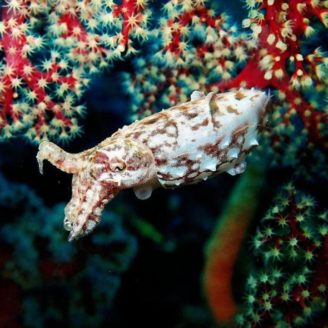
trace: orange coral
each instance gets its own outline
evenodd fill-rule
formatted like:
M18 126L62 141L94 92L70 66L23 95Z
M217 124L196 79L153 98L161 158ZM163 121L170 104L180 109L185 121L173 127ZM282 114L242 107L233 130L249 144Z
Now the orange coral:
M204 286L206 295L211 309L216 321L222 323L229 322L234 316L237 310L237 306L233 297L232 284L232 277L234 270L236 260L242 243L249 224L253 217L258 204L259 196L263 180L263 171L258 167L250 166L234 188L232 195L223 213L219 219L218 224L211 237L206 252L206 263L204 277Z

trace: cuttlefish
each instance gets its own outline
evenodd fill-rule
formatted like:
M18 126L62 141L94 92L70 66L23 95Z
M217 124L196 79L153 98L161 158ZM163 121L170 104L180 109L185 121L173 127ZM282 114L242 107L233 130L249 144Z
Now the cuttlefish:
M243 173L246 167L245 157L254 147L258 146L257 135L260 128L265 122L265 115L270 96L263 91L240 89L241 90L222 93L211 92L206 95L198 90L192 93L190 101L182 103L142 119L120 129L111 136L92 148L77 154L69 154L52 142L44 141L40 144L37 158L41 175L43 171L43 161L47 160L59 169L67 173L73 174L72 185L72 197L65 209L64 228L70 231L69 242L91 232L100 220L105 205L124 189L133 188L136 197L143 200L150 197L154 189L159 187L172 188L197 183L225 171L232 175Z

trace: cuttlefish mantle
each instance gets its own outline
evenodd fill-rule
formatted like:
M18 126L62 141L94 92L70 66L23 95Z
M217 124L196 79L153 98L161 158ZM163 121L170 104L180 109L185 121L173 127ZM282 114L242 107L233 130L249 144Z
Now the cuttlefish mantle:
M213 92L206 95L198 91L194 91L189 102L177 105L145 118L119 130L96 146L80 153L70 154L51 142L45 140L40 144L37 156L40 172L43 173L43 161L47 160L64 172L73 174L72 185L72 197L65 209L64 227L70 232L69 237L70 241L87 234L99 223L104 206L122 190L132 188L138 199L148 199L157 187L172 188L197 183L222 172L227 172L232 175L243 173L246 168L245 156L254 148L258 146L257 136L259 127L264 125L266 109L270 96L260 90L240 90L217 94Z

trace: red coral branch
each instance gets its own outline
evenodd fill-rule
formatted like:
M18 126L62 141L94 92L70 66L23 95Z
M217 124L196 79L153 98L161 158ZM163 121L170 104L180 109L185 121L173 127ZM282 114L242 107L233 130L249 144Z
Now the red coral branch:
M122 37L120 45L121 45L121 51L124 51L128 44L130 35L132 31L139 27L142 22L144 18L142 14L144 7L145 3L143 1L131 0L123 0L121 4L114 6L113 13L114 17L122 16L123 19L122 24Z
M31 62L28 55L32 52L34 47L38 48L42 48L42 40L32 35L28 35L24 33L25 28L28 28L27 16L26 12L17 10L7 7L2 7L2 22L5 29L1 41L1 46L4 52L5 65L1 73L0 118L0 130L6 127L9 138L12 132L7 127L11 126L19 128L22 123L21 121L30 119L29 124L34 126L35 135L39 136L47 130L48 119L46 118L47 113L51 112L54 118L58 120L57 124L64 126L70 127L72 123L70 119L63 112L60 105L55 102L50 98L46 89L47 85L51 83L55 83L64 86L66 90L75 90L77 81L73 74L65 76L60 75L60 66L57 62L59 58L53 57L49 63L46 71L43 72ZM19 91L25 85L24 93L29 103L24 103L22 100L23 94ZM26 112L31 105L33 116L26 116ZM24 1L22 5L27 6L28 1Z
M2 57L0 63L0 138L5 139L22 134L34 141L39 141L43 138L57 138L64 140L79 133L77 118L83 114L82 107L77 105L78 101L92 74L107 66L114 60L133 52L132 39L145 39L147 35L146 26L149 14L145 10L146 0L125 0L118 5L111 1L97 2L87 0L73 1L60 0L52 2L45 1L7 0L2 9L2 19L0 27Z

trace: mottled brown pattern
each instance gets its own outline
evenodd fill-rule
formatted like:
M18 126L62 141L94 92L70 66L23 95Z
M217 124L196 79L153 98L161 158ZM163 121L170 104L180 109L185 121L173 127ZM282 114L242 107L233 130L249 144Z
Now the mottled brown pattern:
M59 159L55 161L55 165L57 166L61 166L64 160L65 159Z
M233 147L241 149L241 146L238 140L241 136L242 140L241 144L243 144L245 140L245 136L247 132L248 128L248 127L246 124L238 129L232 134L231 147Z
M191 160L188 155L189 154L182 154L177 157L175 163L170 164L170 166L178 168L181 167L186 168L187 170L185 174L178 178L175 177L168 173L158 173L158 175L161 179L165 179L166 181L170 181L171 183L178 180L183 180L185 184L189 184L194 178L200 174L199 170L200 160ZM192 167L195 166L195 163L197 167L193 168ZM167 164L166 161L165 164Z
M219 144L221 143L222 139L220 138L214 143L208 143L203 146L199 147L199 150L204 152L207 155L209 155L213 157L219 157L219 154L223 151L219 149Z
M189 109L193 106L187 105L181 105L178 107L176 108L182 111L184 111Z
M272 109L272 107L270 103L268 107L268 111L267 112L263 112L259 114L259 121L258 125L259 131L261 131L267 127L266 123L267 113L271 111Z
M155 136L161 134L167 135L166 134L166 122L164 121L160 123L164 123L160 125L156 128L157 129L151 130L151 131L150 135L148 131L148 137Z
M227 108L228 113L233 113L237 115L241 114L240 113L236 108L230 105L228 105Z
M159 178L167 181L174 180L171 174L167 173L158 172L157 175Z
M138 128L142 127L143 130L150 128L147 126L155 124L157 125L161 123L166 124L166 123L170 116L164 111L161 112L157 113L149 117L144 118L142 121L138 122L139 123L135 126Z
M214 155L218 150L217 146L211 143L208 143L201 147L200 148L201 151L204 151L205 154L210 155Z
M174 150L175 148L176 145L177 147L177 139L175 139L172 143L171 139L170 141L166 141L159 147L162 148L163 146L167 146L165 147L172 149L170 150Z
M164 127L160 128L156 129L158 130L152 130L150 134L149 134L147 139L148 141L149 137L155 136L161 134L166 134L165 129Z
M154 115L159 117L158 118L158 119L162 119L164 120L169 119L170 115L165 111L162 111Z
M235 98L238 100L240 100L246 97L246 96L242 91L238 91L235 95Z
M96 153L94 157L94 163L97 164L106 164L107 166L108 162L108 158L107 155L102 152L98 152L100 151L96 152Z
M249 99L252 101L259 97L261 95L258 94L256 94Z
M195 131L199 129L199 128L203 126L207 126L209 122L207 118L205 119L201 122L198 124L196 124L190 128L194 131Z
M109 152L117 150L121 147L116 143L112 143L110 144L106 147L105 147L102 149Z
M135 140L140 139L140 136L145 132L141 130L142 131L136 131L126 134L126 138L131 138Z
M227 99L225 94L217 94L216 97L217 100L226 100Z
M218 119L217 118L213 118L212 123L214 127L214 128L218 129L222 127L222 125Z
M189 108L191 109L185 111L181 111L181 114L187 118L188 119L192 119L198 116L199 114L199 112L193 107Z
M165 130L168 136L176 138L178 138L178 130L177 125L175 121L171 120L170 122L169 120L165 126ZM173 127L174 131L173 132L169 130L172 130Z
M213 116L213 113L218 112L220 112L217 102L217 98L214 94L211 98L210 103L209 101L210 110Z
M232 142L234 142L234 140L237 140L239 136L244 136L246 133L249 127L247 126L249 125L243 125L233 132L232 137Z
M219 128L221 127L221 123L220 122L217 118L217 116L223 116L224 114L220 109L217 103L217 100L220 95L216 95L216 94L212 96L210 101L209 103L211 120L213 127L218 129Z
M182 163L186 163L189 159L189 158L188 154L183 154L181 155L180 155L176 157L176 161L179 163L179 167Z
M157 122L161 117L159 115L155 115L153 116L147 117L144 119L143 120L143 124L146 125L152 124Z
M158 153L160 153L161 148L157 146L158 147L150 147L146 144L148 143L145 143L146 146L148 146L154 156Z
M155 161L156 165L159 166L166 165L167 163L167 159L160 159L156 158Z
M157 127L157 129L152 130L151 133L148 132L147 138L141 141L147 145L154 153L154 149L156 153L156 151L160 150L160 148L148 146L148 142L153 137L161 135L170 137L169 143L165 140L161 146L166 146L170 147L176 145L178 140L178 136L179 132L178 133L178 128L175 121L171 119L166 120L159 123L163 123ZM173 129L173 131L169 131L168 127L169 128Z

